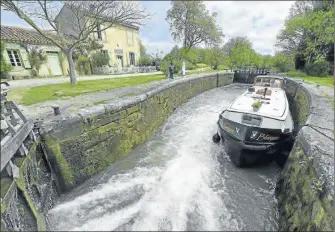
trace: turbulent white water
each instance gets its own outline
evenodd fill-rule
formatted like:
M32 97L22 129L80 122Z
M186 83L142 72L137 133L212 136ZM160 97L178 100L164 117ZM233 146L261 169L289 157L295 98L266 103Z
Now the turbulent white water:
M113 165L103 173L89 181L76 190L64 197L63 201L49 212L50 230L57 230L158 230L255 230L276 229L274 214L273 187L278 169L273 165L257 169L245 170L235 168L219 146L212 143L211 138L216 130L216 123L219 113L239 94L246 88L238 85L231 86L209 91L192 99L186 104L178 109L147 143L136 148L129 156Z

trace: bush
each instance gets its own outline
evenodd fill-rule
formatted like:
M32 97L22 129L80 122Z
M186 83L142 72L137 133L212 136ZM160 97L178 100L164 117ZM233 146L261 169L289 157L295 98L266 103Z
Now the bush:
M32 49L29 53L28 56L29 61L32 68L31 75L33 76L37 76L39 75L39 71L42 65L43 64L47 61L47 57L45 53L41 50Z
M197 68L196 66L191 63L187 61L185 63L185 69L188 70L193 70Z
M102 53L98 51L98 52L93 53L91 56L92 66L95 67L101 67L109 64L109 59L110 61L109 55L106 53Z
M2 40L1 42L0 47L0 61L1 59L0 66L0 79L8 79L9 75L8 77L8 71L12 70L12 65L7 63L4 59L3 54L5 50L5 44Z
M83 55L79 55L79 56L76 62L76 70L78 71L79 75L87 75L91 74L91 72L90 61L88 57Z
M147 56L141 56L138 61L139 66L151 66L152 62L150 58Z
M199 63L195 65L198 67L196 68L204 68L208 67L208 65L203 63Z
M306 77L307 77L307 74L302 72L298 70L296 71L290 71L286 73L288 75L286 76L295 77L303 77L301 78Z
M308 75L313 76L321 77L325 77L329 75L329 65L327 61L319 61L321 62L314 63L310 63L305 65L305 71Z
M166 60L162 61L162 62L160 66L160 71L162 71L167 77L169 74L169 66L171 61L167 60ZM174 72L175 74L180 72L182 67L182 62L178 60L174 61L173 62L174 66L175 64L175 68Z

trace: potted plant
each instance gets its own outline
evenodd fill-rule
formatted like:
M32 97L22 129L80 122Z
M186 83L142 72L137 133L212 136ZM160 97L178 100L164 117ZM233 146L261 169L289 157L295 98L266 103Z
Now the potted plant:
M252 105L254 111L258 111L262 104L262 102L260 101L255 101Z

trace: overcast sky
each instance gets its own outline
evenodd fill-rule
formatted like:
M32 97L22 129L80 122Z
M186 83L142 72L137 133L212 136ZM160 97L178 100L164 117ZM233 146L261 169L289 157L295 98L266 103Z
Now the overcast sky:
M224 41L227 42L229 38L236 36L247 36L253 44L253 48L258 52L262 54L274 54L274 46L277 34L282 27L285 19L288 14L289 9L294 1L205 1L208 10L218 12L218 23L222 28L225 35ZM153 18L147 22L146 27L141 30L140 37L148 52L153 53L158 49L166 53L170 51L174 44L170 34L169 25L165 19L167 10L170 8L170 1L141 1L142 6L146 8L151 13L155 13ZM12 13L1 10L1 25L8 25L30 27L25 22Z

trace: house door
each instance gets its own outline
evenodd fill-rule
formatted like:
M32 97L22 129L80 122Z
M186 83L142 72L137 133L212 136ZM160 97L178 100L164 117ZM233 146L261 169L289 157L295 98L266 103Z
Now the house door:
M117 64L119 68L122 68L123 66L123 61L122 56L117 56Z
M59 75L63 75L63 74L60 61L58 52L47 52L47 64L50 70L51 74L52 75L54 76Z

